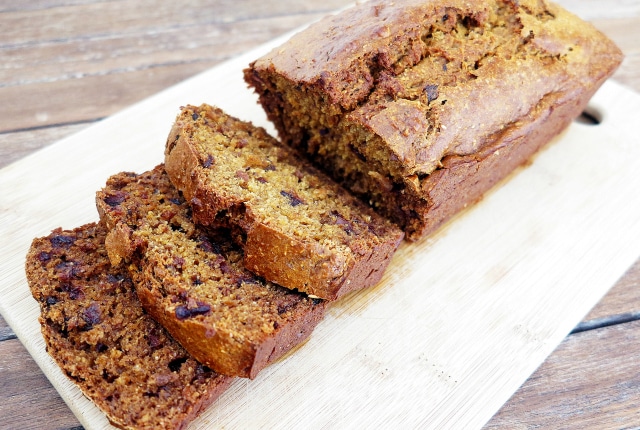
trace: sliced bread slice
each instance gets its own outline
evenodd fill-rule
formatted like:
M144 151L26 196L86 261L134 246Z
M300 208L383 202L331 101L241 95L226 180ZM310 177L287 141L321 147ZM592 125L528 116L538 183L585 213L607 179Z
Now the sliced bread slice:
M112 263L126 262L143 307L158 321L196 358L221 374L253 378L267 365L307 338L324 314L325 302L265 281L246 270L242 265L242 252L223 230L211 228L205 230L192 223L189 206L177 189L172 185L162 165L144 174L123 173L112 176L104 189L97 193L97 207L102 218L110 231L105 241Z

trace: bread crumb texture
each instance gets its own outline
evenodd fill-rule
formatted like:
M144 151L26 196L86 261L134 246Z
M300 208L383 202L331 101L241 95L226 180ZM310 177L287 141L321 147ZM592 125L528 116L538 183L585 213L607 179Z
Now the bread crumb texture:
M107 242L113 260L126 262L143 305L188 350L201 361L220 373L234 376L255 377L264 366L306 338L323 315L324 303L270 283L246 270L242 264L242 250L233 243L227 231L211 227L206 229L199 228L192 222L190 207L180 193L171 183L162 165L142 174L123 173L110 177L105 188L97 194L97 203L102 218L110 230Z
M131 280L125 270L111 266L103 243L108 230L102 225L89 224L73 230L56 229L49 236L35 239L27 256L26 271L30 288L41 309L40 321L47 350L64 372L108 417L115 426L130 429L182 428L226 389L232 379L216 373L190 356L160 325L144 312L136 296Z
M219 109L208 105L183 107L168 138L165 156L169 177L191 203L194 220L205 225L225 225L237 231L236 237L244 249L246 266L257 274L288 288L295 289L327 299L334 299L348 292L376 284L403 236L400 229L376 213L312 165L293 149L282 145L260 128L226 114Z

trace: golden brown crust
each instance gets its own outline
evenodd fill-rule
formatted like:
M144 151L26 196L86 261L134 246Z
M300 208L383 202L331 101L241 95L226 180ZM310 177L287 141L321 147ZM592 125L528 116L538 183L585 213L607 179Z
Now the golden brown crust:
M375 213L289 149L282 146L263 130L225 114L219 109L207 105L183 107L168 137L165 154L166 170L173 183L180 189L191 204L194 220L205 225L224 223L236 229L244 250L244 264L253 272L280 285L326 299L333 300L349 292L370 286L378 282L403 236L399 229Z
M57 228L48 237L34 239L26 259L26 275L34 298L38 301L41 311L40 321L47 350L66 374L107 416L114 425L127 429L182 429L227 388L233 378L219 375L197 362L150 317L143 312L126 271L111 266L104 245L106 230L102 225L89 224L67 232Z
M409 239L416 239L434 230L458 210L479 199L483 193L511 170L492 162L482 162L482 158L505 145L524 144L528 148L508 150L512 158L504 162L513 170L546 142L507 138L528 129L531 123L560 132L580 113L592 94L622 61L621 51L596 29L552 3L542 0L513 1L509 0L400 0L393 3L374 0L322 21L256 61L245 72L245 80L257 90L262 104L284 142L307 151L313 161L404 228ZM445 166L447 159L466 159L470 164L464 173L459 167L454 174ZM496 171L478 167L491 164Z
M110 230L107 245L110 257L118 261L125 261L143 307L158 321L196 358L221 374L253 378L268 364L305 339L324 316L325 303L267 282L247 271L241 264L242 252L233 244L225 231L211 228L201 229L191 222L191 211L182 195L172 185L162 165L142 174L122 173L109 178L106 188L97 193L96 201L101 217Z

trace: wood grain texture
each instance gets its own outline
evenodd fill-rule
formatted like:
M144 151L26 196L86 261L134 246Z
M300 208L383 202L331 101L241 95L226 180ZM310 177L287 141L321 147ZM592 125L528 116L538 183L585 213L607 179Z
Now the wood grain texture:
M78 430L82 427L77 419L42 372L32 357L15 335L2 316L0 317L0 429L45 429Z
M0 341L0 362L2 397L0 405L0 429L74 429L81 425L57 393L51 384L38 367L24 347L17 339Z
M51 4L46 7L0 12L4 37L0 41L4 67L0 68L0 98L4 101L0 107L0 132L94 120L110 115L146 97L213 66L218 63L347 4L344 0L331 0L324 2L292 2L212 1L164 2L147 0L138 2L120 1Z
M166 87L324 13L352 2L335 0L298 2L288 1L267 2L252 0L191 2L187 5L219 12L208 24L184 10L154 1L136 3L129 1L116 2L88 0L41 0L29 2L0 1L0 51L3 56L3 65L0 69L0 96L2 100L0 120L0 167L20 158L72 132L85 128L93 122ZM561 0L563 5L592 21L622 47L627 57L614 79L640 91L639 1ZM49 400L24 397L34 408L6 400L4 392L39 391L40 383L33 382L35 390L25 389L18 378L7 376L5 367L0 367L0 417L14 417L12 423L21 428L51 428L46 422L70 422L60 428L75 427L77 423L68 409L46 406L51 399L61 400L52 390L48 391ZM571 371L574 354L582 355L595 349L592 342L575 342L571 349L561 353L562 346L548 359L560 364L552 367L542 367L536 374L547 375L550 371L554 377L547 379L549 392L559 391L555 414L567 413L563 405L571 397L575 379ZM632 269L585 319L591 319L640 310L637 269ZM507 405L519 400L519 411L527 417L528 428L538 428L534 416L528 413L527 396L531 396L530 406L538 402L528 387L539 383L531 378ZM618 365L608 357L615 352L605 348L591 356L591 362L604 375L617 373ZM610 396L610 386L593 384L590 401L604 403ZM618 397L620 419L624 420L626 411L636 404L637 397ZM578 406L583 424L598 417L598 410ZM1 350L15 359L32 363L23 347L21 353L13 349ZM103 16L95 11L106 11L106 16L117 16L108 25L98 21L87 25L87 20L100 21ZM638 374L631 368L627 376L630 384L640 384ZM637 333L638 326L624 323L619 329ZM142 14L129 13L145 6L149 9ZM174 22L190 22L178 29ZM109 12L110 8L120 11L120 15ZM519 422L516 413L510 423ZM5 426L0 419L0 428L17 428ZM1 323L0 330L9 329ZM167 19L168 11L175 14Z
M630 323L581 333L568 337L485 427L484 430L573 429L597 429L602 430L637 429L640 424L637 401L640 397L640 369L637 362L640 351L640 320Z
M13 339L17 339L15 334L11 328L6 322L2 316L0 316L0 342Z
M94 123L96 121L89 121L67 125L61 125L53 127L46 127L16 132L0 133L0 168L5 166L55 142L70 135L78 132Z

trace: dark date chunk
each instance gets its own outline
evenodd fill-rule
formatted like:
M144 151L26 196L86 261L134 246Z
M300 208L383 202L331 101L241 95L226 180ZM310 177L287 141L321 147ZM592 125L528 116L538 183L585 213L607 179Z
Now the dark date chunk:
M215 162L215 158L210 154L208 154L202 165L206 168L210 168Z
M67 248L71 246L75 241L75 238L73 237L61 235L57 235L50 238L50 242L54 248Z
M116 274L108 274L107 277L108 282L114 284L118 284L124 281L125 279L124 275L118 273Z
M150 347L153 349L157 349L163 345L165 341L165 338L163 334L162 329L156 326L152 326L147 329L146 337Z
M434 100L438 98L439 94L438 87L438 85L432 84L424 86L424 91L427 96L428 103L430 103Z
M243 273L242 273L235 275L233 281L238 288L240 287L244 284L251 284L255 285L258 284L262 284L265 282L249 274Z
M295 207L301 204L305 204L305 202L293 192L288 192L283 190L279 193L288 199L291 206Z
M182 270L185 264L185 259L182 257L178 256L174 256L173 261L173 266L178 272L182 272Z
M101 321L101 313L100 308L98 303L92 302L90 306L83 311L82 317L89 326L93 326L99 324Z
M51 258L51 254L45 251L41 251L37 256L37 258L41 263L45 263L48 262Z
M108 195L103 199L105 203L111 207L115 207L118 206L124 202L127 196L128 195L124 192L118 191L118 192L111 194Z
M177 306L175 310L176 317L180 320L184 320L184 319L192 317L209 313L211 309L209 305L205 304L202 304L194 308L188 308L183 305Z
M179 320L183 320L190 317L191 313L189 309L185 306L180 306L176 307L175 312L176 316Z
M84 298L84 292L82 287L80 286L76 286L69 284L64 283L61 287L62 292L66 292L71 300L75 300Z
M56 276L62 281L67 282L73 278L77 278L81 272L81 268L73 261L61 261L60 263L56 264L55 268L56 272Z

